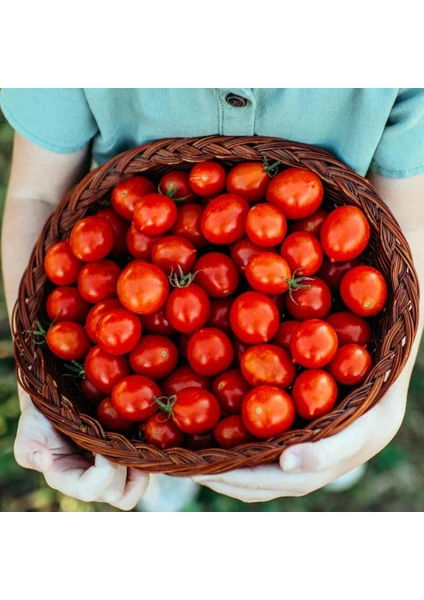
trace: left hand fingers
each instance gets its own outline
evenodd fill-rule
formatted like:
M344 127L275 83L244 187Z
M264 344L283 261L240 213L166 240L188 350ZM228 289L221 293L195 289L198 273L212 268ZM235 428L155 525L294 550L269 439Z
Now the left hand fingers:
M143 473L136 469L128 468L126 482L121 498L117 501L109 502L111 505L121 510L128 511L134 508L147 490L150 478L149 474Z

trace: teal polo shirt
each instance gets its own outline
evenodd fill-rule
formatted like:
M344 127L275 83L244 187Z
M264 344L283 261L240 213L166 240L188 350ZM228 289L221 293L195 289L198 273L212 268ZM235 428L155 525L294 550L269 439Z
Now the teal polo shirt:
M229 136L271 136L322 146L363 176L370 170L388 177L408 177L424 172L424 89L410 88L323 89L289 88L212 88L94 89L88 88L18 89L4 88L0 94L1 107L6 119L20 134L39 146L55 152L70 153L82 148L92 141L93 158L99 165L119 153L148 141L169 137L188 137L218 134Z

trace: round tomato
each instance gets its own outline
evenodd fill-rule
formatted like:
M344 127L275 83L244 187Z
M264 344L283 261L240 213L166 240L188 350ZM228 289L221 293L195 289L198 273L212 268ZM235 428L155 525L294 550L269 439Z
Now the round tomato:
M62 321L72 321L84 323L90 308L90 304L83 299L76 287L56 287L49 295L46 301L46 309L48 317L51 321L57 322Z
M316 369L311 369L303 372L297 377L292 390L292 398L298 415L307 420L312 420L326 414L331 411L335 404L337 399L338 390L337 385L333 377L325 371Z
M153 182L142 176L135 176L121 182L113 189L111 197L112 206L116 212L130 222L133 217L135 206L142 198L148 194L157 192Z
M113 405L110 395L101 402L97 409L97 417L103 427L107 430L124 433L130 429L133 422L121 416Z
M126 242L127 233L129 229L129 225L127 221L120 216L112 209L103 209L97 213L97 216L106 219L112 228L114 236L114 244L110 253L115 256L124 256L128 255L128 250Z
M202 288L195 284L191 284L187 287L179 288L174 289L169 296L165 306L165 310L167 318L174 329L183 333L192 333L201 328L208 321L210 313L210 302L208 296Z
M251 208L247 214L245 226L247 235L251 241L259 246L268 248L280 244L284 237L287 231L287 222L283 212L272 204L258 204Z
M326 320L334 329L337 335L339 344L341 346L347 344L357 344L363 346L365 346L371 342L371 328L368 322L363 318L348 311L342 311L340 312L329 314Z
M244 198L247 202L252 203L260 201L265 195L270 180L270 176L267 171L262 162L253 162L244 162L239 164L232 168L228 174L227 179L226 186L229 193L237 194Z
M230 315L230 321L231 327L235 335L243 342L250 344L255 344L267 342L274 337L277 332L279 324L279 316L277 308L270 298L263 294L256 292L245 292L236 298L231 308Z
M323 187L319 177L307 169L297 168L289 168L282 172L272 179L268 187L265 200L281 209L286 218L291 219L301 219L312 215L321 205L323 198Z
M141 321L145 332L170 337L175 334L176 334L176 330L172 326L166 316L164 307L158 311L154 313L147 315L138 315Z
M249 392L243 400L241 413L243 422L248 431L257 438L265 439L279 435L287 430L292 426L295 416L295 412L294 405L290 397L285 391L280 388L272 386L265 385L256 387Z
M212 430L218 422L221 416L221 409L218 400L214 397L212 393L204 389L196 387L185 388L178 392L175 403L173 403L171 410L172 419L181 431L190 434L201 434Z
M164 450L170 448L180 447L183 445L185 437L183 433L170 418L160 414L155 414L146 421L144 431L145 441L149 444Z
M245 275L249 283L255 290L268 294L281 294L289 289L292 273L286 260L276 254L269 252L264 252L252 257L249 261L245 269Z
M80 271L84 264L74 256L71 250L70 245L68 240L59 242L50 247L45 256L44 261L44 270L48 278L55 284L61 286L67 286L76 283Z
M113 230L111 225L106 219L96 216L89 216L78 221L72 229L69 240L71 249L74 255L80 260L88 262L100 260L110 253L114 245L115 241Z
M208 449L212 448L216 446L216 442L212 432L208 432L204 434L194 434L186 436L186 446L187 448L195 451L199 450Z
M223 298L232 294L236 289L238 285L238 275L236 267L230 258L222 253L214 252L209 252L201 257L194 266L194 271L196 274L196 283L203 288L210 298Z
M311 281L304 281L305 287L293 290L286 298L286 307L291 316L298 321L304 321L310 319L324 319L330 312L332 304L332 298L330 289L323 280L314 277Z
M208 243L201 230L201 221L204 208L198 204L190 204L192 203L179 207L177 218L175 223L170 232L175 235L181 236L189 240L195 248L200 248L206 246Z
M198 374L188 365L184 365L173 372L169 375L161 382L161 386L163 394L168 397L177 394L181 389L192 387L198 387L203 389L210 390L212 385L212 379L209 377L205 377Z
M183 202L191 202L195 201L196 197L190 186L189 179L189 173L181 170L172 170L162 176L159 182L158 189L159 193L169 197L180 204Z
M344 385L356 385L362 382L370 372L372 364L371 354L364 348L356 344L346 344L338 349L336 354L329 366L330 373L338 382Z
M127 265L119 277L117 285L117 291L118 297L124 307L132 312L144 315L155 313L164 305L169 293L169 283L167 277L159 267L140 260L135 260Z
M303 276L310 276L317 272L321 265L323 260L323 253L319 242L315 236L309 233L303 232L293 232L284 241L281 248L281 255L287 262L291 270Z
M80 324L69 321L62 321L51 326L48 331L46 337L46 341L48 346L51 351L62 360L71 361L76 361L81 359L90 351L90 342L87 334L84 328Z
M264 248L254 244L248 237L244 237L233 245L231 248L231 258L236 267L241 274L244 274L245 268L251 257L255 256L264 252ZM276 249L268 249L268 252L272 252L276 253Z
M129 252L134 258L141 259L150 259L154 245L163 237L159 236L150 237L146 235L137 229L132 222L126 237L126 242Z
M215 396L218 400L224 413L240 413L241 409L241 406L244 396L250 391L251 387L247 382L239 369L229 369L219 374L213 381L212 390Z
M159 335L145 335L130 353L129 358L130 366L134 372L154 379L160 379L170 374L176 367L178 360L178 351L175 343L166 337Z
M87 333L92 342L96 344L97 343L96 330L97 324L100 318L107 313L116 309L120 309L123 307L117 298L111 298L100 302L93 306L87 316L85 325Z
M201 229L204 236L210 243L221 245L231 244L242 238L245 234L245 223L246 217L249 211L249 204L242 198L234 194L223 194L213 199L207 206L202 214L201 225Z
M157 412L158 408L155 399L161 397L161 391L158 385L150 378L140 375L129 375L118 382L113 389L112 394L112 401L113 405L121 416L132 421L144 421Z
M338 345L338 341L337 336L333 328L327 322L317 319L312 319L303 322L293 332L290 344L290 350L295 362L306 368L313 369L318 369L329 363L334 357L336 353Z
M229 339L223 332L215 328L206 328L196 331L191 337L188 344L188 361L191 367L199 374L205 376L213 376L226 369L230 366L233 360L234 353L233 348Z
M134 225L143 233L149 236L156 236L164 233L171 229L175 222L177 217L177 209L175 203L169 198L160 194L155 193L147 195L137 203L134 210L133 221Z
M245 379L251 386L268 385L279 387L285 389L291 385L296 375L296 368L288 352L280 347L272 344L260 344L248 348L241 357L241 371Z
M181 268L184 273L188 273L195 264L197 252L192 243L187 239L180 236L167 236L158 241L153 248L151 258L153 263L163 270L168 276Z
M281 323L275 336L272 340L272 343L290 352L290 344L292 336L294 331L300 323L300 321L294 320L289 320Z
M115 356L103 351L100 347L96 346L91 349L86 358L84 365L86 376L90 383L99 390L107 394L111 393L115 385L123 378L129 375L130 371L128 362L125 356Z
M337 293L339 290L341 281L344 275L354 267L359 266L360 262L358 258L347 261L337 262L333 262L325 256L321 266L317 274L320 278L324 280L330 288L332 292Z
M92 262L84 266L80 272L78 279L78 290L82 297L88 302L94 304L106 299L116 296L117 292L117 284L121 271L118 265L114 262L108 259L104 259L96 262Z
M189 181L191 189L199 196L204 197L208 197L217 195L224 189L226 178L226 174L224 168L219 163L212 161L204 161L193 166L189 174Z
M323 222L328 215L328 210L320 209L315 212L309 216L303 219L299 219L291 222L290 229L290 233L298 232L302 231L303 232L309 233L317 237L319 237Z
M357 257L365 250L370 238L370 227L366 217L362 210L354 206L345 205L337 208L330 213L323 223L320 234L321 243L324 251L331 261L344 261L351 260Z
M107 313L100 317L96 326L96 337L98 345L105 351L115 355L121 355L129 353L135 347L139 340L142 332L142 326L140 320L135 314L128 311L126 309L120 308Z
M220 447L227 449L230 449L243 444L253 441L253 437L245 427L240 415L231 415L220 421L215 427L213 432L214 436Z
M209 327L213 327L219 329L228 335L231 334L231 330L229 318L231 306L232 306L233 299L229 298L224 299L215 299L210 302L210 315L208 320L206 324Z
M354 268L344 275L340 287L340 292L343 301L350 310L357 315L366 317L373 316L380 312L384 307L386 303L388 294L388 290L386 282L381 272L374 268L369 266L362 265Z
M83 379L80 385L81 394L84 399L92 406L97 407L100 403L105 397L105 394L92 385L87 379Z

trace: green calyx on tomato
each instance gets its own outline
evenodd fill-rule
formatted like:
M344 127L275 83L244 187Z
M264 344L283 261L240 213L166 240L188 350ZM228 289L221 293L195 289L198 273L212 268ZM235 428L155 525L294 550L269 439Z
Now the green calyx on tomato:
M297 277L296 274L302 270L298 269L298 270L294 271L291 278L286 278L285 280L289 285L288 293L292 301L296 304L298 304L293 297L292 292L299 289L310 289L311 286L302 284L301 282L306 281L314 281L315 278L311 277L301 276Z
M159 409L165 413L170 417L172 417L173 411L173 407L177 399L177 395L173 394L175 395L167 396L153 397L154 402L158 405Z
M275 177L278 173L278 168L281 164L281 161L278 160L270 164L267 157L265 155L263 158L263 168L270 178L271 178Z
M171 274L168 277L170 283L172 287L181 288L185 288L189 286L194 280L198 272L185 274L184 273L180 265L178 265L178 274L171 270Z

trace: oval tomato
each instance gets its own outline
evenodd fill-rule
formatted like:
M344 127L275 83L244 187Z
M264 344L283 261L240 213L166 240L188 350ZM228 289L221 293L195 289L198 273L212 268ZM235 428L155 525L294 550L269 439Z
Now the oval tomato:
M194 434L186 436L186 446L187 448L195 451L199 450L208 449L212 448L216 446L216 441L211 431L204 434Z
M329 314L326 320L334 329L337 335L339 344L340 346L351 343L365 346L371 342L371 328L368 322L363 318L348 311L342 311L340 312Z
M178 351L175 343L166 337L159 335L145 335L130 353L129 358L130 365L133 371L138 374L144 375L153 379L160 379L170 374L176 367L178 360Z
M118 297L124 307L132 312L143 315L155 313L165 304L169 291L169 283L167 277L159 267L140 260L135 260L127 265L119 277L117 285L117 291Z
M209 252L201 257L195 265L194 270L196 274L196 283L203 288L210 298L223 298L230 295L236 290L238 283L238 275L236 267L229 257L219 252Z
M110 224L106 219L96 216L89 216L78 221L72 229L69 240L71 250L76 257L80 260L88 262L100 260L110 253L114 245L115 241L113 230Z
M90 350L90 341L84 328L80 324L69 321L62 321L51 326L48 331L46 337L46 341L48 346L51 351L62 360L71 361L77 361L84 357Z
M100 403L105 397L106 395L90 383L87 379L83 379L80 385L81 394L84 399L92 406L97 407Z
M279 323L279 316L277 308L270 298L263 294L256 292L245 292L235 299L231 308L230 315L230 324L235 335L243 342L250 344L255 344L267 342L274 337L278 329Z
M224 168L219 163L212 161L204 161L193 166L189 174L189 181L191 189L199 196L204 197L208 197L217 195L224 189L226 178L226 174Z
M248 238L255 244L259 246L268 248L280 244L284 237L287 231L287 222L283 212L272 204L258 204L251 208L247 214L245 226Z
M96 325L96 337L98 345L106 352L115 355L121 355L129 353L135 347L139 340L142 332L142 326L139 318L134 314L122 308L115 309L101 316Z
M115 297L117 293L117 284L121 271L120 267L114 262L107 259L95 262L91 262L82 268L78 277L78 290L82 297L88 302L94 304L106 299Z
M165 378L161 383L162 392L165 396L169 397L176 394L182 389L192 387L198 387L203 389L210 390L212 385L212 379L209 377L205 377L198 374L188 365L184 365L176 370Z
M70 245L68 240L52 245L47 252L44 259L44 270L48 278L55 284L61 286L66 286L77 282L78 276L80 271L84 264L74 256L71 250Z
M100 302L93 306L87 316L85 325L87 333L89 337L93 343L97 344L96 330L97 324L100 318L107 313L113 310L122 308L122 306L118 299L112 298Z
M315 236L309 233L303 232L293 232L284 241L281 248L281 255L287 262L291 270L299 275L306 276L310 276L317 272L321 265L323 260L323 252L319 242Z
M218 400L214 397L212 393L204 389L195 387L181 389L177 394L176 400L173 405L171 414L173 420L181 431L190 434L202 434L213 429L218 422L221 416L221 409Z
M189 273L196 261L197 252L192 243L187 239L180 236L168 236L163 238L154 245L151 256L152 263L159 267L168 275L179 271L180 267L184 273Z
M340 383L346 385L356 385L362 382L370 372L372 365L372 361L371 356L365 348L356 344L347 344L339 348L335 356L329 366L330 374Z
M104 429L120 433L120 432L124 433L130 429L133 422L121 416L113 405L111 397L106 397L100 404L97 409L97 417Z
M157 193L153 193L147 195L137 203L134 210L133 221L134 225L143 233L149 236L156 236L167 232L175 223L177 216L177 209L175 203L170 199Z
M258 438L265 439L279 435L287 430L292 426L295 416L295 412L294 405L289 395L283 390L277 387L264 385L265 386L259 386L250 391L245 397L242 404L242 419L245 426L250 433Z
M219 374L213 381L212 390L215 396L218 400L224 413L240 413L241 409L241 406L244 396L250 391L251 387L244 378L240 370L238 369L229 369Z
M350 310L357 315L366 317L373 316L380 312L384 307L386 303L388 294L388 290L386 282L381 272L374 268L369 266L362 265L354 268L344 275L340 287L341 296L343 301Z
M264 164L260 162L251 161L253 162L244 162L239 164L232 168L228 174L226 186L229 193L237 194L244 198L247 202L252 203L260 201L265 195L270 180L270 176L264 168Z
M175 223L170 232L175 235L181 236L191 241L195 248L200 248L206 246L208 243L201 230L201 221L204 208L198 204L190 204L192 203L179 207L177 218Z
M162 176L159 182L158 189L160 194L167 196L180 204L183 202L191 202L195 201L196 197L190 186L189 179L189 173L181 170L172 170Z
M292 390L292 398L296 408L296 412L303 418L307 420L312 420L328 413L334 406L337 400L338 389L335 381L333 377L325 371L316 369L311 369L303 372L297 377Z
M96 346L91 349L86 358L84 365L86 376L90 383L99 390L107 394L111 393L115 385L123 378L129 375L130 371L129 365L125 356L115 356L103 351L100 347Z
M368 244L370 237L370 227L366 217L362 210L354 206L345 205L337 208L328 215L323 224L320 234L321 243L324 251L332 261L344 261L351 260L359 256L365 249Z
M124 256L128 255L128 250L126 242L127 233L129 229L129 223L115 212L113 209L103 209L98 212L96 216L103 218L108 221L113 231L114 237L114 244L110 253L115 256Z
M167 318L174 329L183 333L192 333L199 329L206 324L210 314L210 302L208 297L204 290L197 285L192 283L188 287L176 288L171 292L166 303L165 310Z
M267 190L266 197L267 202L276 206L281 209L286 218L291 219L301 219L312 215L320 206L323 199L323 187L319 177L309 170L295 167L287 169L279 174L271 180Z
M229 339L222 331L214 328L206 328L196 331L191 337L188 344L188 361L191 367L199 374L205 376L213 376L226 369L230 366L233 360L234 353L233 348Z
M232 305L233 299L229 298L224 299L215 299L210 302L210 313L209 318L206 324L209 327L213 327L219 329L228 335L232 334L231 333L230 320L229 322L230 310Z
M311 319L300 324L293 333L290 345L290 350L293 357L294 361L304 367L311 369L319 369L329 363L334 357L336 353L338 345L338 341L337 336L333 328L327 322L317 319Z
M296 220L291 222L290 229L290 233L302 231L313 235L319 237L323 222L328 215L328 211L321 209L317 210L317 211L305 218Z
M314 276L311 281L305 280L301 283L308 287L293 290L286 298L286 307L291 316L298 321L304 321L310 319L324 319L330 312L332 304L332 298L330 289L324 281Z
M272 343L290 352L290 344L293 333L297 327L300 323L300 321L294 320L289 320L281 323L275 336L272 340Z
M154 399L161 397L161 391L158 385L150 378L140 375L129 375L118 382L114 387L112 393L112 403L120 415L131 421L143 421L147 419L158 411L158 407Z
M296 374L296 369L288 352L280 347L267 343L253 346L247 349L242 356L240 365L243 376L251 386L268 385L279 387L285 389L292 384Z
M201 224L201 229L204 236L210 243L221 245L226 245L231 244L242 238L245 234L245 223L246 217L249 211L249 205L243 198L234 194L223 194L213 199L206 207L202 215Z
M148 194L157 192L153 182L142 176L135 176L118 183L112 191L111 200L114 210L128 221L132 221L135 206L142 198Z
M281 294L288 290L292 274L289 266L286 260L276 254L269 252L264 252L252 257L249 261L245 269L245 275L249 283L256 291L268 294Z
M132 223L127 233L126 242L129 252L134 258L141 259L150 259L154 245L161 239L161 236L156 236L152 237L146 235L137 229Z
M320 278L324 280L333 292L338 293L341 281L344 275L353 268L360 265L360 262L358 258L347 261L337 262L332 262L325 255L321 266L317 274Z
M252 257L264 252L264 248L254 244L248 237L244 237L233 245L231 248L231 258L233 262L236 266L237 270L242 274L244 273L246 265ZM269 252L277 253L275 249L268 249L268 253Z
M46 309L48 317L51 321L57 322L64 321L72 321L84 323L90 309L90 304L83 299L76 287L56 287L49 295L46 301Z
M138 315L141 321L144 329L146 333L150 333L170 337L176 334L176 330L172 326L166 316L164 307L156 312L151 314L145 315Z
M147 443L159 448L164 449L179 447L183 445L185 437L183 433L172 420L164 415L155 414L147 420L144 430L145 439Z
M214 436L220 447L227 449L230 449L249 442L253 441L253 437L246 428L240 415L231 415L220 421L215 427L213 431Z

